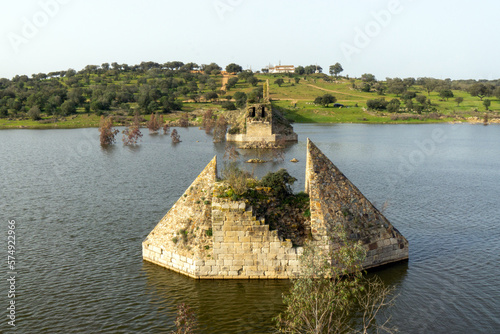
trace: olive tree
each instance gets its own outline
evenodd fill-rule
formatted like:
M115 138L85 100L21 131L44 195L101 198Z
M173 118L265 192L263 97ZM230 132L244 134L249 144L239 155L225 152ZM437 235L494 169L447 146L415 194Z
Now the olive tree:
M332 65L329 67L329 71L330 75L335 75L336 80L337 79L339 74L343 71L343 69L340 63L337 62L336 64Z

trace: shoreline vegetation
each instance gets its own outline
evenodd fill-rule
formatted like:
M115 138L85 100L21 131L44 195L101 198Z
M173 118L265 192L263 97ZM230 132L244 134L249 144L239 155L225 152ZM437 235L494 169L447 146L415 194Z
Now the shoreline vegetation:
M315 65L295 67L295 73L272 74L265 68L260 71L251 72L234 63L227 66L224 71L218 64L200 65L176 61L163 64L144 62L138 65L116 64L89 65L78 72L72 69L64 71L18 76L11 79L0 78L0 129L65 129L99 127L100 116L112 116L114 126L130 126L136 114L141 116L141 127L145 127L152 113L159 113L170 126L175 126L181 117L188 118L190 126L201 126L204 113L209 109L216 115L223 115L231 122L244 112L247 103L260 103L263 97L263 85L268 79L270 83L270 97L273 107L282 112L289 121L301 123L427 124L432 123L476 123L485 124L500 123L500 80L458 80L426 78L387 78L378 81L372 74L367 73L358 78L339 75L343 71L339 63L330 67L330 75L323 73L321 68Z

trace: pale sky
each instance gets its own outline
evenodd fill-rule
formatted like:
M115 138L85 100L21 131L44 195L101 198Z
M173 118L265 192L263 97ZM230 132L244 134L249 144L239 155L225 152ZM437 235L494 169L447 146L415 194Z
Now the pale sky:
M500 31L500 1L494 0L307 0L187 0L181 1L159 0L21 0L2 0L0 15L0 77L11 78L15 75L45 73L73 68L78 71L88 65L117 62L132 65L145 61L162 63L175 60L205 64L215 62L223 67L232 62L254 70L259 70L269 64L302 65L319 64L327 74L329 65L340 62L344 69L343 75L358 77L365 73L373 73L378 80L390 77L425 77L464 79L500 79L500 46L496 36Z

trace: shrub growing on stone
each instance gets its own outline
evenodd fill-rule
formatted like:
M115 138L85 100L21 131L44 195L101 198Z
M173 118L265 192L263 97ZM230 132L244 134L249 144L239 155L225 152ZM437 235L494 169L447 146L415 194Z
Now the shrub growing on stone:
M281 198L285 198L285 197L293 194L292 185L297 179L291 176L286 169L281 169L277 172L270 172L263 177L259 183L260 186L265 187L269 187L273 189L277 197Z
M222 175L223 179L227 182L233 191L236 198L246 193L248 189L248 184L247 179L251 178L251 174L238 168L235 162L231 162L229 163L225 163L224 168L222 171Z

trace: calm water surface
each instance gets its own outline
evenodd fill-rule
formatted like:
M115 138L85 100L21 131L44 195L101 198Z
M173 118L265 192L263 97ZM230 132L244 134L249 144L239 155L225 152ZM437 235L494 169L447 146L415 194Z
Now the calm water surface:
M281 294L289 288L289 281L196 281L142 261L141 242L214 155L218 155L220 169L225 145L214 145L202 130L178 129L182 142L174 147L167 136L145 134L140 147L133 149L118 144L107 150L99 146L97 129L60 130L0 130L0 217L2 273L7 274L7 221L15 219L17 236L16 327L12 332L25 333L163 333L172 330L177 304L184 302L194 308L204 333L269 333L272 328L272 318L282 310ZM305 140L309 136L378 208L386 207L384 214L410 241L410 262L376 272L386 283L395 286L399 295L395 307L391 309L392 323L403 333L499 333L500 326L500 127L472 125L295 125L300 142L287 149L285 162L246 167L259 176L285 166L298 180L296 190L302 190L304 184ZM0 280L0 332L12 331L7 324L7 282ZM298 164L287 162L292 158L300 159Z

